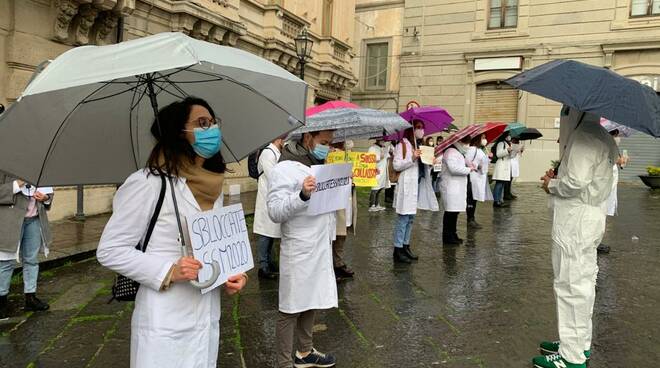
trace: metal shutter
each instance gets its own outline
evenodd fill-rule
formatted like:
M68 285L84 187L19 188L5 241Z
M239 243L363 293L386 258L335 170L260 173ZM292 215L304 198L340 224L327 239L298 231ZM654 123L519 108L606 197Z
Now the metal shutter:
M503 83L499 84L495 83L485 83L477 86L476 97L475 123L481 123L491 121L512 122L517 121L518 103L518 91L514 89L510 86Z
M638 175L647 175L646 167L651 166L660 166L660 140L643 133L637 132L630 137L621 139L620 150L627 150L630 158L630 162L624 169L619 172L620 180L627 181L639 181Z

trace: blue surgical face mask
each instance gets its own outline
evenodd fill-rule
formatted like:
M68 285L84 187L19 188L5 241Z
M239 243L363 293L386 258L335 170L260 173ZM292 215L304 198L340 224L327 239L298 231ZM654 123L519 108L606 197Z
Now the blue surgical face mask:
M191 145L196 154L206 159L211 158L220 151L222 134L218 125L213 125L207 129L199 128L194 128L193 132L196 141Z
M316 144L314 148L311 153L316 158L320 160L325 160L328 155L330 149L331 148L327 145Z

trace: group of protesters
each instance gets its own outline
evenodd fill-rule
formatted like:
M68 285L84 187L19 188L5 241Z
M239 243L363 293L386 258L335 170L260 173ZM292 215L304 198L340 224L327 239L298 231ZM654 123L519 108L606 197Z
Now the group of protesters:
M185 216L222 207L222 186L227 168L220 151L221 139L220 120L205 100L190 97L162 108L150 131L157 142L145 168L132 174L116 193L112 214L99 243L97 258L102 265L142 285L136 295L131 338L131 366L140 367L182 366L207 367L216 366L219 344L220 292L218 288L203 294L189 282L197 280L202 264L190 256L181 256L179 211ZM312 215L306 211L317 185L310 166L324 164L331 150L352 150L352 141L335 142L332 130L318 130L287 140L281 135L257 154L258 190L254 220L260 280L279 280L279 301L275 335L278 367L333 367L336 363L335 355L319 352L312 341L316 311L338 307L337 282L355 275L343 258L345 241L357 219L355 189L342 210ZM370 193L369 212L382 212L380 193L394 186L392 206L394 210L393 261L399 264L411 264L419 258L412 250L411 235L417 210L440 211L436 190L443 204L442 243L448 247L462 244L456 227L459 214L466 211L468 227L476 231L481 227L476 220L476 203L493 200L495 209L507 206L505 200L516 199L510 189L512 180L519 175L519 159L525 148L505 131L493 144L490 152L485 134L465 135L438 153L433 163L422 163L420 145L440 143L441 138L425 141L424 121L414 120L398 141L390 143L378 138L368 151L376 155L378 171L377 184ZM595 124L578 123L593 117L566 111L562 116L567 131L559 138L563 165L556 171L548 171L542 179L544 190L554 198L554 230L561 226L564 231L553 231L553 262L561 342L543 342L540 350L551 355L534 359L535 366L544 368L555 362L575 362L579 368L590 355L591 329L596 263L590 249L601 241L605 224L604 204L612 192L617 164L621 164L614 139ZM29 228L43 219L53 196L35 192L20 202L19 220L26 219L18 240L25 265L26 310L48 310L48 305L35 297L36 277L28 277L32 248L38 249L44 239L25 240L34 236ZM4 178L0 199L11 204L30 186L17 178ZM248 282L247 274L231 275L223 287L228 295L239 292ZM14 263L1 261L2 287L5 297ZM494 194L489 185L489 165L494 162ZM576 217L588 220L589 227L576 228ZM279 259L276 263L275 246L279 238ZM12 248L8 258L17 256ZM576 270L574 263L585 265Z

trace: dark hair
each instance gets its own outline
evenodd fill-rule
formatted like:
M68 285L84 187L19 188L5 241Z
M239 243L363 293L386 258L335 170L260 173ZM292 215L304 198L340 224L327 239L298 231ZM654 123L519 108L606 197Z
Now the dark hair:
M158 119L154 119L151 128L151 132L157 142L150 155L146 166L152 174L159 175L163 173L178 177L180 169L186 164L193 164L196 154L187 140L183 132L193 106L198 105L207 109L212 117L216 117L214 111L205 100L193 97L187 97L183 100L172 103L160 109L158 113ZM220 173L227 171L226 164L220 152L205 161L202 168L213 172ZM161 163L161 157L165 158Z
M412 124L411 122L411 127L405 130L403 136L408 139L409 142L415 144L413 143L416 139L415 135L414 137L414 132L415 128L414 127L416 123L420 123L424 126L425 126L424 122L420 120L413 120Z
M472 141L472 137L469 135L468 135L464 137L459 141L464 144L468 144Z

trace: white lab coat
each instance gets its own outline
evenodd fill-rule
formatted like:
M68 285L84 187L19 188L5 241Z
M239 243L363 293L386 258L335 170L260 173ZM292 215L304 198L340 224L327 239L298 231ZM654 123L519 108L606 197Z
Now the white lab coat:
M618 165L615 164L613 167L613 185L612 190L608 198L607 203L607 216L616 216L618 207L618 184L619 172Z
M377 185L371 188L372 190L385 189L389 188L390 186L388 174L388 165L389 151L388 147L381 147L374 144L369 148L368 153L372 153L376 155L377 167L379 171L376 178L377 182Z
M505 142L499 142L496 146L496 155L498 159L495 164L495 168L493 174L493 180L506 181L511 181L511 156L508 150L508 144Z
M518 178L520 175L520 159L522 155L522 151L524 148L524 143L519 143L517 144L512 144L512 151L510 156L511 158L511 178Z
M560 353L569 363L580 364L585 361L584 350L591 349L592 327L591 319L595 297L595 286L598 271L596 249L602 239L605 230L606 202L613 186L613 174L612 167L619 152L612 137L600 125L598 116L587 114L584 121L578 126L579 114L573 112L562 118L562 129L570 130L563 137L568 137L568 142L564 150L557 178L550 181L549 190L554 199L554 207L552 237L553 242L552 259L554 274L554 289L556 297L560 340Z
M259 157L258 164L258 170L262 173L258 180L258 188L255 209L253 231L254 233L273 238L281 238L280 225L271 221L267 211L266 205L268 190L268 186L272 168L277 164L281 154L279 150L272 142L267 148L262 151Z
M104 266L142 284L136 297L131 326L131 368L191 367L202 368L216 367L219 343L220 289L215 289L203 295L188 283L173 283L167 291L158 291L171 267L182 255L182 247L178 241L179 235L169 183L161 211L145 253L134 248L143 238L156 205L161 186L161 177L147 174L143 169L130 176L118 190L113 201L113 213L104 230L97 251L98 261ZM180 216L192 215L202 211L183 178L174 182ZM214 208L222 208L222 194L215 203Z
M413 154L414 148L407 138L403 138L395 148L393 160L393 169L400 172L395 191L395 196L393 205L397 214L406 215L412 215L416 214L418 205L419 177L418 164L416 160L413 160ZM406 144L406 157L403 157L403 145Z
M334 308L338 307L337 289L333 266L331 242L334 236L335 220L335 212L312 216L305 214L309 203L300 198L303 179L311 174L311 168L301 163L293 161L282 161L273 168L269 188L267 203L268 212L272 220L281 225L282 235L280 249L279 310L284 313L292 314L310 310Z
M467 178L471 170L466 164L466 158L453 146L445 150L443 157L443 168L440 175L441 175L440 189L444 210L450 212L465 212L467 205Z
M492 201L494 198L488 182L488 172L490 160L484 151L473 146L468 148L466 155L467 157L477 169L469 174L472 192L472 196L474 200L482 202L485 201Z
M439 206L435 192L433 188L433 182L431 174L432 169L432 165L424 165L425 175L419 182L418 193L418 209L423 210L428 210L434 212L439 211Z

